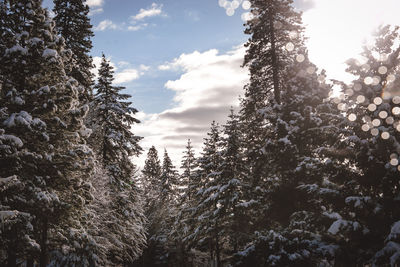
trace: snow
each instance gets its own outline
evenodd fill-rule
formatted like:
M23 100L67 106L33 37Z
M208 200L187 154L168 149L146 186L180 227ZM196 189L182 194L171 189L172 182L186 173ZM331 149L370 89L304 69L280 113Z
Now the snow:
M43 52L42 56L45 58L52 57L58 56L57 55L57 51L53 49L46 48Z
M371 201L371 198L369 197L361 197L351 196L353 197L348 197L345 199L345 203L347 204L351 203L355 203L352 205L356 208L362 208L364 205L364 203L367 203Z
M343 218L338 214L339 213L334 212L323 212L323 215L331 219L334 219L339 220Z
M351 230L357 231L355 230L357 230L361 227L359 223L357 222L353 222L341 219L339 219L332 223L332 224L328 230L329 233L335 235L341 230L349 227L353 228ZM368 229L364 228L366 229L363 229L363 233L367 233Z
M285 144L286 145L291 145L292 144L288 138L287 136L283 138L281 138L277 141L280 142L281 142Z
M18 211L0 211L0 221L3 222L7 219L16 217L18 215Z
M42 87L38 90L41 92L45 93L49 93L50 91L49 85L48 87L47 85Z
M12 176L5 178L0 178L0 186L1 186L5 185L11 181L16 178L15 174L14 176Z
M35 37L33 39L32 37L29 41L30 43L36 45L43 42L43 40L39 38Z
M253 204L256 204L257 202L257 201L252 199L252 200L241 203L238 204L237 207L242 207L247 208Z
M23 145L23 143L21 139L15 136L11 135L0 135L0 141L7 141L14 144L16 147L21 148Z
M28 54L28 50L25 48L24 48L18 44L16 46L15 44L12 48L6 49L5 54L7 55L13 53L19 52L23 55L27 55Z
M16 124L21 125L23 125L29 127L32 122L32 117L30 114L25 111L21 111L20 113L15 113L11 114L9 118L3 122L4 125L9 128L16 126Z
M344 220L340 219L332 223L332 224L328 230L328 232L334 235L336 235L343 226L346 227L348 224L348 222Z
M397 240L400 235L400 221L395 222L392 226L391 231L387 238L387 241L392 240Z

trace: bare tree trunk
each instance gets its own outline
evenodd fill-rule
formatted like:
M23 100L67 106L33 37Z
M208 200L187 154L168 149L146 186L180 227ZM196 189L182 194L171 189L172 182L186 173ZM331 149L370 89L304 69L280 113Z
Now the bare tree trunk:
M7 265L7 267L14 267L18 266L16 264L16 252L15 250L11 248L8 252Z
M46 267L48 259L47 256L47 245L48 235L47 237L48 231L48 221L46 217L43 222L42 229L42 233L40 245L41 250L40 253L40 267Z
M33 258L29 258L27 261L27 265L25 266L30 267L34 267L34 262Z
M273 22L272 12L270 10L269 17L269 21L271 48L271 53L272 59L271 59L273 75L273 80L274 92L275 100L279 105L281 101L280 96L279 80L279 76L278 71L279 71L277 54L276 53L276 46L275 31L274 27Z

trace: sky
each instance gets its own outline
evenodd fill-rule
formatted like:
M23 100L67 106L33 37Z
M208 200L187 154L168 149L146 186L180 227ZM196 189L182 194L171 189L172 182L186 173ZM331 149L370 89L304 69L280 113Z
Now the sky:
M241 67L245 50L243 45L248 38L243 32L243 24L248 15L248 2L241 0L230 1L222 0L86 0L91 9L90 16L94 32L92 55L95 64L99 66L100 58L103 52L115 68L115 83L126 87L126 92L132 95L133 106L140 111L135 115L142 123L133 127L134 133L145 138L140 143L144 150L141 156L133 161L139 166L143 166L147 151L151 145L155 145L161 158L165 148L175 163L179 167L182 153L186 145L187 139L190 138L197 153L201 151L202 143L212 121L225 124L230 107L238 108L238 97L243 94L243 86L248 82L248 71ZM400 10L400 0L295 0L294 5L303 15L310 58L320 69L327 69L328 78L347 80L351 79L345 72L345 62L348 58L355 57L361 50L363 42L367 41L374 29L381 24L400 24L400 18L394 10ZM45 0L44 5L51 8L51 0Z

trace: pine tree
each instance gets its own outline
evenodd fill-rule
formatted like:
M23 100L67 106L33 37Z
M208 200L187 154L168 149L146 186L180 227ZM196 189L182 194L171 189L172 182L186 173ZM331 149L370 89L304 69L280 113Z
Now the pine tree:
M256 215L266 212L261 210L266 206L263 199L266 194L264 187L259 186L262 181L269 173L265 163L268 160L263 150L268 133L268 125L260 110L265 109L268 102L279 104L281 100L281 95L285 88L285 70L295 59L299 55L305 52L298 52L303 46L304 41L301 36L303 30L300 14L295 11L292 6L292 0L251 0L253 19L247 21L245 33L251 35L246 44L247 50L242 66L248 67L250 72L250 81L245 87L244 97L241 101L240 120L245 130L244 141L244 158L246 162L247 173L252 185L253 191L246 195L252 195L252 202L251 207L257 213L249 216L251 220L256 220L251 225L266 225L266 219Z
M328 205L322 204L327 195L336 193L335 186L329 179L325 162L330 162L322 152L328 150L339 137L336 123L340 123L341 117L339 113L327 99L331 88L323 82L324 72L317 76L317 69L309 60L304 44L300 14L296 12L292 6L292 1L278 0L267 3L259 1L252 1L254 18L248 22L246 33L253 34L247 45L249 48L245 57L245 65L249 65L251 77L246 97L242 104L242 120L249 133L254 133L253 139L259 142L246 147L245 154L248 160L263 164L261 171L254 172L255 167L248 172L255 187L253 193L256 215L255 227L256 232L251 243L238 254L245 260L237 259L238 265L245 266L251 265L264 266L306 265L313 266L332 258L333 245L324 241L325 233L333 219L333 213ZM252 113L255 118L261 116L259 127L252 130L249 117ZM254 157L258 153L263 156ZM249 140L248 133L245 142Z
M184 155L181 162L181 168L182 172L181 179L181 184L184 188L183 199L190 201L196 193L198 189L197 186L196 180L197 176L196 173L197 164L194 151L190 139L188 139L188 140L185 152L184 150Z
M211 262L215 262L216 266L221 266L221 237L221 225L219 225L218 218L213 211L218 208L216 198L217 197L219 188L217 183L220 175L219 166L221 164L220 141L221 143L219 126L214 121L211 125L210 131L205 139L202 153L198 160L198 174L199 190L196 194L191 216L196 219L190 227L189 235L185 238L189 243L189 247L193 247L202 251L208 251Z
M221 153L222 159L218 170L220 173L218 181L219 191L217 197L217 209L213 212L218 214L218 220L223 229L221 235L225 236L226 241L223 247L226 249L225 254L230 256L238 252L239 248L243 247L248 236L246 232L248 228L248 219L245 212L251 202L246 201L244 194L249 193L249 185L245 175L246 169L243 157L243 133L240 128L239 116L235 114L232 108L228 120L224 127L221 145Z
M398 185L399 169L398 171L400 137L397 117L400 113L400 99L397 94L398 82L395 77L399 75L399 56L400 52L398 27L383 26L379 28L375 35L375 43L370 46L365 46L360 58L348 60L348 71L357 78L349 85L344 85L343 95L346 99L337 104L341 111L346 113L348 121L344 128L342 142L337 144L337 149L343 152L335 158L343 162L348 162L347 166L348 174L345 180L336 177L341 183L342 202L337 204L337 209L340 216L332 224L329 230L330 234L337 239L337 243L341 248L335 260L338 264L351 264L355 265L372 264L379 266L389 265L394 266L400 263L399 258L399 253L398 227L400 219L400 214L398 208L400 191Z
M166 149L165 148L164 153L161 177L160 176L161 182L161 198L167 201L170 201L171 203L176 200L178 187L178 174L168 154Z
M94 125L92 141L94 145L96 153L110 178L109 185L112 204L110 208L112 212L112 217L107 226L115 237L112 241L112 246L109 250L109 255L111 262L115 264L128 263L132 262L139 257L145 243L145 221L144 212L142 208L140 193L138 188L134 183L134 176L136 172L136 167L131 161L131 157L139 155L141 148L138 143L141 138L133 134L131 127L135 124L140 122L132 116L138 111L131 106L132 102L124 101L132 96L120 93L120 91L126 88L113 86L113 68L103 55L102 62L99 71L99 77L98 82L95 87L97 91L94 100L94 114L96 114Z
M92 26L88 17L89 9L88 5L83 0L54 0L54 8L53 10L56 15L54 19L56 23L57 32L65 39L66 48L72 51L71 69L67 74L77 80L82 85L85 90L82 95L81 100L86 102L90 101L92 97L93 76L91 72L93 65L92 59L89 53L92 47L92 43L91 39L94 35L92 31Z
M147 156L144 167L142 171L143 177L143 184L146 196L150 196L154 190L160 190L161 186L160 179L162 172L161 165L156 148L153 145L149 150Z
M139 155L142 150L138 143L141 138L133 134L131 130L131 126L140 121L132 116L138 111L131 106L131 102L123 101L130 98L130 95L119 93L126 88L112 85L114 79L113 74L113 68L103 53L102 62L99 71L99 78L95 88L97 90L94 101L96 118L94 123L92 143L99 144L94 146L97 153L101 158L105 167L107 168L114 182L121 183L129 183L135 168L130 161L130 157Z
M36 243L40 244L40 257L33 253L21 256L24 258L37 259L43 267L49 262L48 252L59 249L60 238L68 236L72 228L76 229L77 239L71 238L71 242L78 240L84 242L84 231L79 221L84 203L88 201L85 177L91 173L91 151L86 145L84 139L88 131L83 124L83 120L88 110L88 106L82 106L79 101L79 93L81 89L77 81L65 74L65 64L70 58L70 54L65 48L63 39L57 36L54 27L54 23L45 10L41 8L41 1L4 1L7 25L5 32L2 24L2 39L6 38L7 42L0 55L2 83L0 97L3 114L1 123L5 136L14 136L13 141L20 140L17 145L18 150L8 150L6 156L2 155L2 162L11 156L13 160L2 166L9 166L6 170L2 168L0 177L9 177L5 172L12 171L22 188L21 196L13 195L1 204L9 207L9 209L32 216L33 237L25 236L25 241L31 238L31 246ZM9 265L14 265L10 258Z
M194 204L195 196L199 188L197 172L197 163L192 145L190 139L188 139L186 149L182 158L181 165L182 174L181 174L179 183L180 189L180 193L177 202L177 215L171 231L169 235L169 239L173 240L177 251L176 260L178 266L187 266L192 264L194 255L191 255L189 248L188 250L187 242L184 241L185 237L188 233L190 226L194 220L191 216L191 214Z
M161 178L163 174L163 169L161 166L156 148L153 146L149 149L142 173L143 185L145 193L145 213L148 220L147 228L147 247L144 252L141 259L138 261L148 266L154 266L166 264L167 259L167 233L165 232L167 228L166 223L171 212L171 208L170 204L167 200L169 192L163 192L163 184Z

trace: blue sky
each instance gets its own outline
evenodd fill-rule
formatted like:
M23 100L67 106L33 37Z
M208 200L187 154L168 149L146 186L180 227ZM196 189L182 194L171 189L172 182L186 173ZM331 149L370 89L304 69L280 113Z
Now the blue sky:
M93 49L91 54L97 64L103 51L116 68L115 82L126 87L127 92L133 96L133 105L141 111L136 116L143 122L133 127L133 131L144 138L141 144L145 151L136 162L139 166L143 164L148 148L154 144L160 152L166 148L178 166L187 138L191 139L196 150L200 151L203 139L213 119L223 125L231 106L238 108L238 98L248 80L248 71L240 67L245 51L242 45L249 38L243 32L243 13L248 12L242 6L244 0L108 0L86 0L91 9L91 21L94 27ZM303 19L306 29L310 58L320 68L326 69L329 78L349 80L349 76L344 73L346 59L358 54L374 28L383 23L400 24L400 17L390 10L400 10L400 0L295 0L295 7L304 12ZM45 0L43 5L51 7L51 0ZM231 9L235 1L238 8Z

